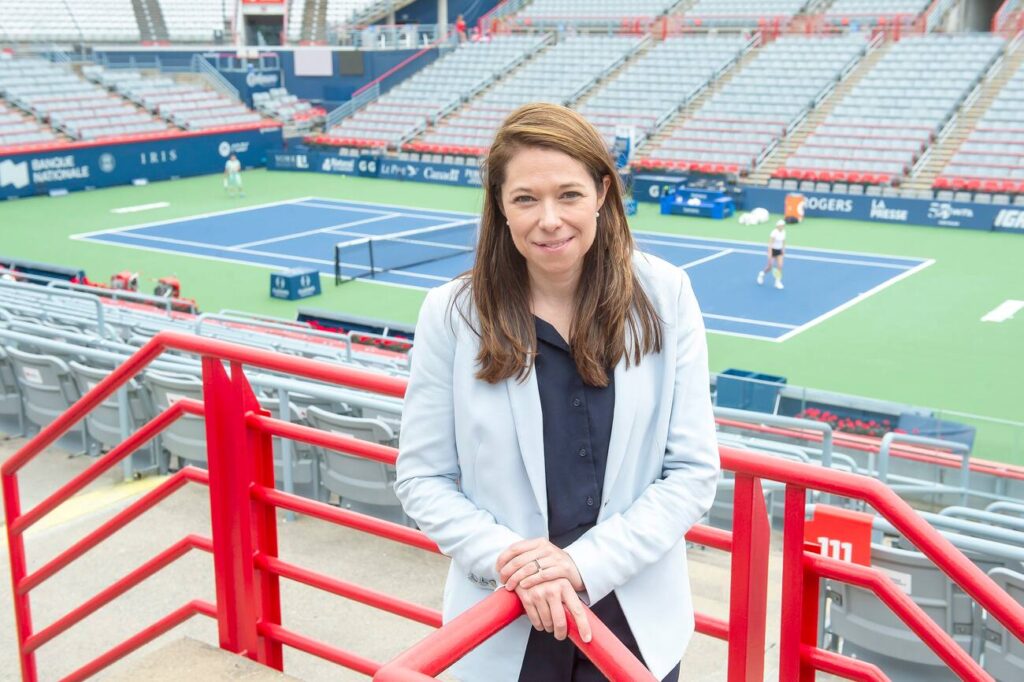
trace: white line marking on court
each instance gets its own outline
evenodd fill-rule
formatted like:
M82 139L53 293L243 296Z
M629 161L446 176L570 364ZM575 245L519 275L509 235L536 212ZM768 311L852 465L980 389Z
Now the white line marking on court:
M144 204L111 209L110 213L119 214L132 213L163 208L170 206L170 202L156 202L154 203Z
M679 266L681 269L685 270L696 266L725 256L733 252L733 249L727 249L706 257L689 262Z
M727 321L731 321L755 325L762 326L786 329L795 329L796 325L791 324L771 322L753 319L749 318L737 317L707 313L702 313L703 317L711 319L717 319Z
M323 228L315 229L299 232L291 233L287 235L270 238L237 244L230 248L244 248L288 240L317 233L329 233L333 230L338 229L344 229L349 226L359 225L388 219L401 216L396 213L385 213L385 214L350 222L333 225Z
M250 206L187 216L115 228L110 228L70 235L71 240L85 239L93 236L127 231L131 230L205 218L244 212L277 206L292 204L305 199L291 199Z
M1024 301L1016 300L1006 300L994 309L980 319L984 322L1002 322L1013 318L1016 313L1024 308Z
M930 259L890 279L867 291L862 293L829 311L774 340L779 343L783 342L839 313L893 285L902 280L911 276L932 265L937 261Z
M260 256L269 256L285 260L292 260L333 266L333 260L318 259L285 254L281 254L249 249L176 239L172 238L138 234L122 235L127 238L173 244L226 252ZM191 252L168 249L164 252L177 253L183 255L192 255ZM102 242L106 243L118 243L116 242Z
M472 216L478 220L479 214L461 211L454 211L443 209L434 209L394 204L343 199L327 199L311 197L307 197L296 201L307 201L314 202L319 201L382 207L393 209L403 209L422 216L426 213L439 213L443 214ZM340 208L336 205L327 207Z
M296 205L304 207L314 208L326 210L343 211L358 213L381 214L391 212L386 210L377 210L358 207L351 207L321 204L313 202L298 202Z
M900 270L904 270L912 266L890 263L884 263L862 260L806 255L801 252L806 250L801 248L798 252L787 250L785 256L787 260L797 260L823 262ZM642 245L647 244L679 248L720 251L721 246L707 246L682 242L677 243L637 238L637 243ZM727 252L742 254L763 256L767 253L764 248L752 249L730 248ZM815 249L805 249L809 251L819 251Z

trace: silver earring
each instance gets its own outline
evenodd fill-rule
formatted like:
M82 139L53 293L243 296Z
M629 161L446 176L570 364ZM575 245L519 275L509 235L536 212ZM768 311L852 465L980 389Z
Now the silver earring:
M600 212L598 211L599 212L595 212L595 218L599 219L600 217Z

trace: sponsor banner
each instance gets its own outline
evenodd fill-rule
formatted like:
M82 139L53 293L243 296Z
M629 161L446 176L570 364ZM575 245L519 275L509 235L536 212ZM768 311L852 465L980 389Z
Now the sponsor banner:
M280 127L134 143L118 144L6 156L0 162L0 198L45 194L53 190L77 190L129 184L135 179L158 180L221 172L228 156L234 152L245 167L263 165L268 146L279 145L281 138Z
M662 196L672 193L679 184L687 179L686 176L667 174L636 174L633 178L633 198L639 202L659 203Z
M785 196L792 193L801 193L806 197L805 214L809 217L828 217L877 222L986 230L998 229L1024 232L1024 209L987 204L963 203L934 200L854 195L795 192L773 189L745 187L743 203L746 211L761 207L776 213L783 213Z
M266 92L274 88L282 87L284 83L282 69L251 69L247 71L227 70L218 70L221 75L238 90L240 99L248 106L253 107L252 94ZM211 65L216 61L211 59Z
M1011 208L1007 207L1003 207L999 209L994 219L993 226L993 230L1017 232L1024 234L1024 206Z
M342 156L321 151L309 150L298 152L276 150L268 154L268 168L275 170L307 170L326 173L434 183L458 186L481 187L480 169L474 166L406 161L386 157L365 155L360 157Z

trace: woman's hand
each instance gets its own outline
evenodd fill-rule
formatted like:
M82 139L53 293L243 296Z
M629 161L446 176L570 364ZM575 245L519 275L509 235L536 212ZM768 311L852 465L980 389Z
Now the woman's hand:
M575 592L583 592L585 588L581 577L573 559L567 553L543 537L518 542L511 545L499 556L496 565L501 581L510 592L519 588L528 589L545 582L560 579L566 579Z
M563 578L547 580L531 588L518 587L514 590L523 604L526 614L534 628L552 633L557 640L565 640L568 630L566 616L566 608L571 615L584 642L591 642L591 632L586 610L569 581Z

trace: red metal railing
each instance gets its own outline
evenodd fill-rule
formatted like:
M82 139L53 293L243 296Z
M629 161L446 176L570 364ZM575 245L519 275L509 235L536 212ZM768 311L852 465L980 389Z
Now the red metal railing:
M419 531L274 490L271 437L289 438L387 463L395 463L394 449L273 419L262 411L242 371L243 364L397 397L404 395L404 380L173 332L161 332L0 467L3 487L20 662L24 681L37 681L36 651L92 613L194 548L212 553L216 577L216 604L194 599L71 673L65 680L82 680L195 615L202 614L217 620L220 647L282 670L284 644L383 680L427 680L523 613L516 596L500 590L386 665L305 636L282 626L279 581L284 577L435 627L442 623L438 612L296 566L277 557L276 509L290 510L435 552L438 547ZM973 681L990 679L968 655L913 602L877 571L824 558L803 546L805 492L810 489L866 500L1017 638L1024 638L1024 607L1010 600L995 584L882 483L854 475L721 448L723 467L736 473L733 532L696 526L687 535L688 540L732 553L729 620L696 614L696 628L704 634L728 641L729 682L764 680L767 570L770 530L761 487L762 478L786 484L780 680L812 680L816 670L867 680L887 679L875 666L817 649L818 578L839 580L873 590L957 673ZM203 357L204 402L180 400L31 510L21 511L17 471L166 349L194 352ZM34 572L28 573L23 535L28 528L184 414L205 416L209 470L182 469ZM213 537L188 535L46 627L34 631L30 605L31 591L188 482L209 486ZM653 678L607 629L594 619L594 638L584 645L571 630L573 640L612 680L647 680Z

